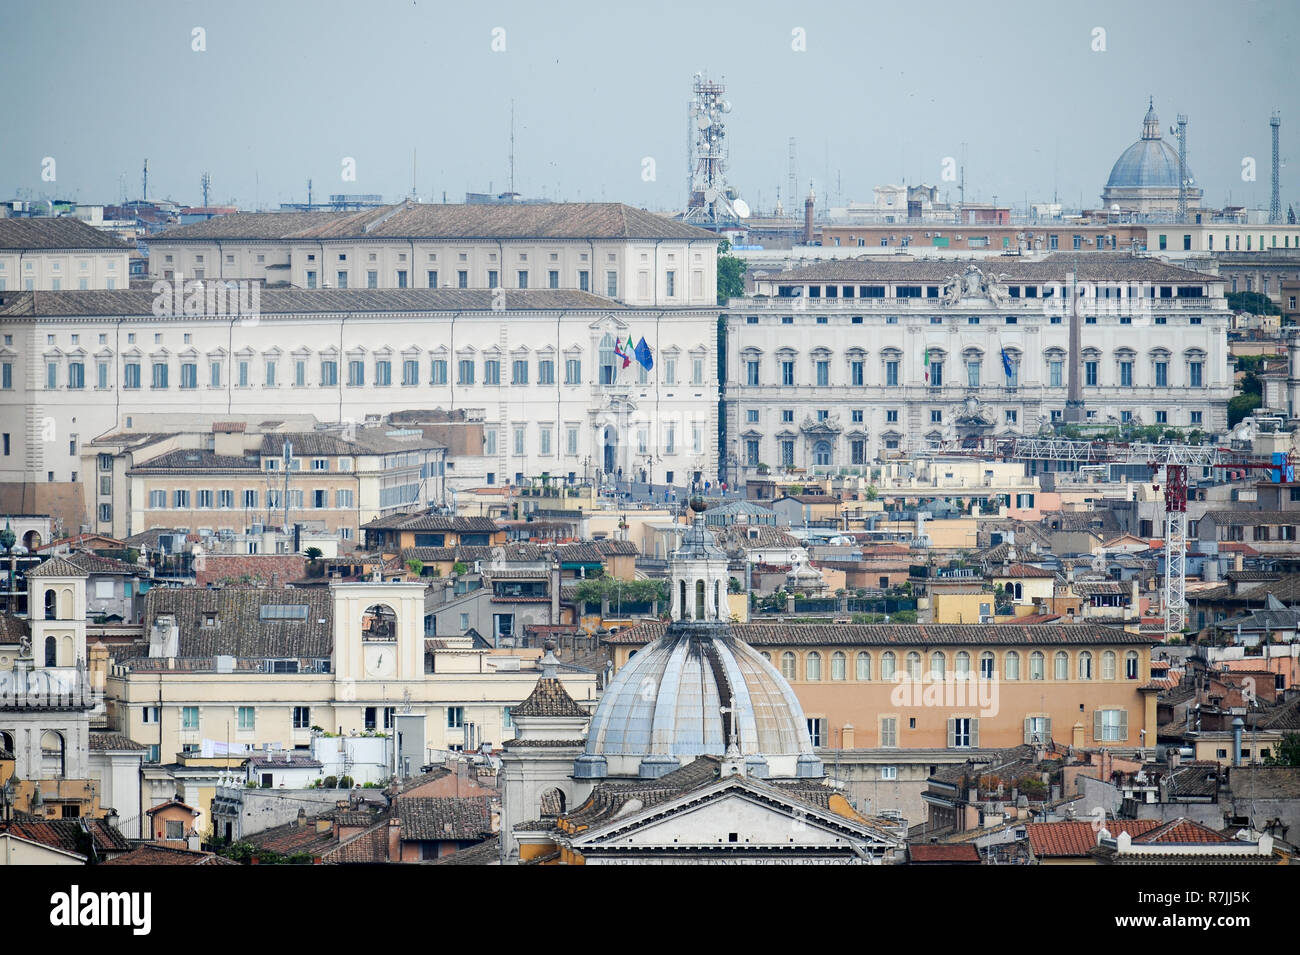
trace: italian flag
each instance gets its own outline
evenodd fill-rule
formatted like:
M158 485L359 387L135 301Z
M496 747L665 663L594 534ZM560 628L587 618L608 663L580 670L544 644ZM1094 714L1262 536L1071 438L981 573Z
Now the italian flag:
M928 385L930 381L930 353L927 346L923 354L924 378L924 382Z

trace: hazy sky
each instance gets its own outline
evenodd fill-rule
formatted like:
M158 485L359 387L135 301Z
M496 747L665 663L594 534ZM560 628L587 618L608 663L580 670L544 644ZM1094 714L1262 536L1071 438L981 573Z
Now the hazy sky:
M1094 206L1116 156L1139 135L1149 93L1167 130L1179 111L1189 114L1189 164L1211 203L1269 204L1269 111L1282 112L1283 202L1300 201L1300 113L1295 72L1300 3L1198 0L1174 3L758 2L431 2L427 0L316 0L312 2L0 2L0 85L10 109L0 141L0 197L57 197L99 202L139 197L141 161L149 158L151 196L198 204L201 173L212 174L212 201L252 208L304 200L309 177L319 198L338 191L400 197L411 191L413 149L418 153L416 189L424 200L507 187L511 99L516 113L516 190L530 197L622 201L660 210L683 206L686 180L686 110L693 73L702 69L729 86L730 181L752 205L766 210L787 181L789 137L797 138L799 186L835 200L869 199L872 185L898 181L935 183L957 198L955 184L940 181L944 157L965 158L967 199L1023 205L1025 198ZM1246 155L1258 160L1257 181L1241 179ZM356 182L341 180L343 158L356 161ZM41 179L43 158L54 157L56 182ZM642 178L644 157L655 159L655 180ZM205 51L193 50L195 27L204 29ZM794 30L803 30L807 49L794 51Z

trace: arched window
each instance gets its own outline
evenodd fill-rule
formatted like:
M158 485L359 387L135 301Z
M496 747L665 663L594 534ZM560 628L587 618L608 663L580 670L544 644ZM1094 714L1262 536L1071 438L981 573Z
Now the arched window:
M45 657L45 666L49 667L53 667L57 666L57 642L55 636L48 636L45 641L44 649Z
M781 661L781 670L782 676L788 680L794 680L796 677L796 670L795 653L787 651L782 654Z
M981 653L980 658L980 676L984 679L993 679L995 675L995 658L992 652L986 651Z
M964 679L970 677L970 656L968 652L964 651L960 651L956 656L955 661L955 675L959 678Z
M370 605L362 614L362 639L369 641L394 641L397 637L397 617L393 609L385 604Z
M1068 654L1064 651L1058 651L1054 657L1054 680L1065 681L1069 679Z
M921 655L916 650L908 653L906 660L906 669L908 677L913 680L919 680L921 677Z
M930 673L933 678L942 678L945 673L945 668L946 662L944 653L940 651L936 651L932 653L930 661Z
M871 658L869 653L865 652L858 652L856 659L856 679L862 681L867 681L871 680Z
M832 455L830 443L826 441L819 441L814 446L814 466L832 466Z
M1101 675L1103 680L1114 680L1116 673L1116 657L1114 652L1107 650L1102 654L1102 671Z
M808 654L806 660L806 679L809 681L820 681L822 677L821 668L821 658L819 653L813 651Z
M45 619L58 619L57 609L56 605L57 597L56 591L52 588L47 588L44 594L44 611Z
M43 732L40 743L42 754L42 778L63 778L65 774L65 746L63 736L59 733L51 730Z
M679 619L686 620L690 619L689 608L687 597L687 585L685 579L679 581L680 600L679 603Z
M1018 653L1014 651L1009 651L1004 656L1004 680L1020 680L1020 658Z
M1079 654L1078 661L1078 679L1084 681L1093 679L1093 664L1091 652L1084 651Z
M696 592L695 596L696 600L695 619L700 620L704 620L707 618L705 606L705 583L703 579L697 579L695 588Z
M896 671L896 658L893 651L887 651L882 655L880 679L885 680L894 680Z
M616 369L613 337L607 332L600 341L598 354L599 362L599 382L603 385L612 385L615 380Z
M1131 680L1135 680L1139 678L1139 657L1137 651L1128 651L1125 656L1125 678Z
M845 654L841 651L837 651L832 654L831 663L831 680L846 680L847 659Z
M764 651L760 651L761 655L763 659L770 663L771 659L770 653Z
M1044 654L1040 651L1035 651L1030 655L1029 678L1032 681L1039 681L1044 680L1045 676L1044 672L1045 664Z

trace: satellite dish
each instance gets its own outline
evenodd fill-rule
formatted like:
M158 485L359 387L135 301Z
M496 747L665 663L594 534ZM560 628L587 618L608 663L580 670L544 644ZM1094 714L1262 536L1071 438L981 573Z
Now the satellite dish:
M717 188L713 186L708 186L710 187L704 190L704 202L711 202L719 197Z
M732 108L732 104L728 101L723 100L721 104L721 109L723 113L729 113Z
M696 124L698 129L703 130L707 129L711 125L711 121L707 114L702 113L696 117Z
M750 216L750 209L748 205L743 199L738 198L733 202L733 207L738 218L745 219Z

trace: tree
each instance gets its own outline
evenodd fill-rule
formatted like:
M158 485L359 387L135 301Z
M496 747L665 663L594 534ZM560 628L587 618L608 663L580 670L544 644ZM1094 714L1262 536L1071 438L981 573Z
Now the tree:
M730 298L744 296L744 282L745 264L743 260L730 254L731 246L729 240L723 239L718 245L717 270L717 305L726 305Z
M1230 428L1236 425L1262 404L1262 397L1258 394L1239 394L1230 399L1228 406L1228 424Z
M424 565L422 561L417 558L413 558L405 561L405 566L409 569L411 573L417 576L421 576Z
M1234 311L1244 311L1259 315L1274 315L1281 314L1281 310L1267 295L1257 292L1242 292L1228 293L1226 296L1228 307Z
M1267 766L1300 767L1300 733L1285 733L1281 739L1276 756L1271 756L1264 762Z
M323 556L323 552L320 547L310 546L304 550L304 555L313 564Z

